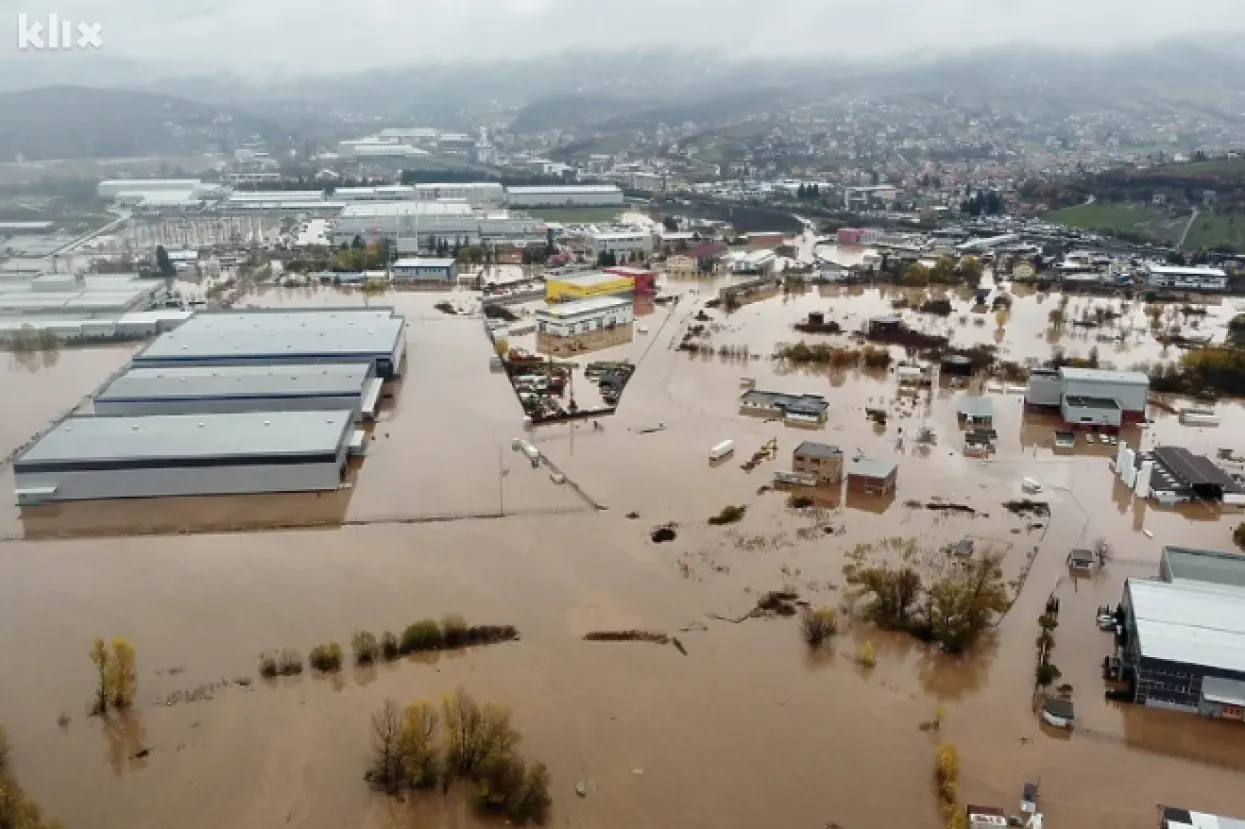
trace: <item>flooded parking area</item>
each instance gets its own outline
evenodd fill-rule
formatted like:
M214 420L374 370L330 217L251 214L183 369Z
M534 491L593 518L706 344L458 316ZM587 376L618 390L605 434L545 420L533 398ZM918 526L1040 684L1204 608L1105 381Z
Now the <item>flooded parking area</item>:
M1105 700L1100 665L1112 642L1095 624L1096 608L1119 601L1125 578L1154 578L1163 544L1230 549L1239 514L1204 507L1158 508L1127 490L1109 469L1118 447L1078 439L1070 450L1054 447L1055 419L1025 412L1021 395L980 383L903 392L893 371L794 366L770 359L776 343L800 338L790 327L816 309L844 324L893 311L891 290L834 288L755 301L730 314L703 306L717 285L685 286L680 301L636 320L649 332L585 359L632 360L638 367L602 429L568 422L524 430L522 408L505 375L488 371L492 345L469 294L390 293L372 298L328 289L269 289L243 301L270 307L369 303L394 306L409 319L407 368L370 432L368 456L352 474L350 489L320 497L97 506L81 521L122 536L127 522L224 527L328 515L316 528L91 539L53 539L69 514L43 516L40 539L0 542L0 646L9 657L0 702L25 786L68 826L395 827L477 825L467 805L453 798L381 799L361 782L369 717L388 697L404 703L462 687L512 707L526 753L550 763L555 825L590 827L935 825L933 754L939 740L959 747L961 800L1014 810L1023 783L1041 780L1042 810L1051 826L1151 826L1156 802L1239 815L1245 732L1237 725ZM963 538L1000 554L1012 605L969 653L951 656L908 635L883 631L855 616L843 568L859 550L882 555L908 542L937 557ZM519 643L269 682L253 679L260 650L348 641L353 630L399 630L415 618L445 614L520 628ZM808 491L809 504L773 482L805 439L837 445L845 454L898 463L896 490L890 495ZM139 705L111 721L82 715L93 685L87 647L94 636L126 636L139 652ZM1069 733L1040 725L1033 707L1036 623L1053 591L1063 603L1053 654L1076 698L1077 728ZM1133 448L1173 443L1212 455L1245 435L1245 408L1220 402L1218 427L1189 427L1164 408L1150 406L1151 423L1121 430ZM961 344L999 344L1014 361L1049 357L1044 304L1018 296L999 342L995 326L939 322ZM815 606L839 607L843 623L831 646L810 652L791 618L744 618L763 593L783 588ZM799 426L739 411L745 378L754 389L825 397L826 422ZM991 400L996 449L985 457L967 456L957 402L968 392ZM678 635L686 652L644 644L583 641L589 631L635 629ZM1072 578L1066 555L1100 538L1112 543L1115 558L1088 577ZM530 440L602 510L510 448L517 436ZM692 355L678 346L703 311L713 351ZM1120 366L1162 358L1157 340L1111 360ZM728 505L745 508L741 521L719 527L707 521ZM865 668L853 656L864 641L876 648L876 667ZM1026 497L1046 503L1050 512L1006 508ZM714 463L709 449L733 440L735 455ZM744 468L755 452L777 441L770 458ZM1040 497L1023 489L1026 476L1042 482ZM447 300L466 313L447 314L434 306ZM193 703L173 695L208 687Z

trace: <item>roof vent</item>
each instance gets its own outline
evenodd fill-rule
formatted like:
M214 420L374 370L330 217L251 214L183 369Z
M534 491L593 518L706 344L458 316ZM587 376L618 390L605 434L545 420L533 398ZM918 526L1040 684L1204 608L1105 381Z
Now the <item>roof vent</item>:
M139 427L138 428L138 424L132 424L131 427L132 431L138 431Z
M265 426L270 426L271 424L271 422L267 420L265 420L264 423Z
M205 423L204 422L200 422L197 424L198 428L203 428L205 427Z

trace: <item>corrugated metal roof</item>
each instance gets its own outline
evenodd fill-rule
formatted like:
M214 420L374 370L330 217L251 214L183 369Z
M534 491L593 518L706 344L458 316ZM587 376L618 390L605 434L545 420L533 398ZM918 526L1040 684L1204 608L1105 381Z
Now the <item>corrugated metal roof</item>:
M631 306L632 300L622 297L603 296L588 298L571 302L549 305L545 308L535 310L537 317L545 317L553 319L563 319L590 313L619 309Z
M1164 546L1162 554L1168 565L1173 580L1185 580L1238 586L1245 587L1245 555L1229 552L1189 548L1174 546Z
M1059 371L1064 380L1072 380L1084 382L1091 382L1110 383L1148 386L1149 380L1147 375L1141 372L1133 371L1115 371L1111 370L1078 368L1065 366L1060 368Z
M1142 657L1245 672L1245 589L1236 586L1187 581L1169 582L1128 579L1126 585L1137 632L1137 642Z
M371 370L370 362L359 363L251 366L132 368L114 381L96 397L97 401L106 402L116 400L173 400L187 398L277 397L357 394L361 397Z
M812 441L804 441L794 450L794 454L811 457L826 458L832 458L841 457L843 453L839 447L818 442Z
M993 417L994 413L992 401L989 397L964 395L959 398L957 404L957 409L960 415L977 418Z
M862 458L853 461L848 472L849 476L859 476L878 479L887 478L897 469L897 463L891 461Z
M1204 677L1202 683L1202 697L1209 701L1225 704L1245 707L1245 682L1216 677Z
M344 411L279 411L275 412L121 417L80 416L67 418L14 460L15 472L24 463L229 457L282 454L295 455L336 452L352 424L351 413Z
M1245 829L1245 821L1237 819L1169 807L1164 807L1164 820L1166 829L1183 829L1187 827L1194 829Z
M186 360L221 357L227 358L277 356L285 359L301 355L358 355L364 358L393 351L404 333L405 321L402 317L387 316L387 310L371 315L348 314L331 319L328 315L298 313L282 315L216 314L196 315L175 330L161 336L133 358L136 364L158 360Z

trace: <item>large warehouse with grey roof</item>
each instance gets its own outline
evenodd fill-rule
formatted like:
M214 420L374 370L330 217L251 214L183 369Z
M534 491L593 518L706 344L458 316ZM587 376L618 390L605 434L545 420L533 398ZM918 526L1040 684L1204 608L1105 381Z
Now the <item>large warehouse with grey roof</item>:
M17 503L23 505L79 500L334 490L340 487L354 435L353 422L348 410L178 415L153 415L138 417L79 416L67 418L15 458L13 465Z
M387 379L401 375L406 350L405 319L390 312L350 314L339 311L321 311L269 314L237 313L197 314L178 328L160 337L132 358L135 367L260 365L370 362L379 378Z
M1245 705L1245 555L1180 547L1165 547L1158 580L1127 578L1120 608L1122 616L1115 657L1121 678L1131 683L1134 702L1231 719L1241 720Z
M355 421L374 416L380 397L383 381L376 377L371 362L248 366L185 366L130 368L94 397L93 409L97 415L126 416L271 411L348 410Z

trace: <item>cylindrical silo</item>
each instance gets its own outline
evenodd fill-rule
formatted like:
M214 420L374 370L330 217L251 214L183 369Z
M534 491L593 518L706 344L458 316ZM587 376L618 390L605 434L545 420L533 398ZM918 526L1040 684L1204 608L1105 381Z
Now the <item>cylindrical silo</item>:
M1122 462L1117 471L1122 479L1127 485L1132 486L1133 480L1132 476L1135 471L1136 454L1131 448L1125 447L1122 453Z
M1139 497L1145 498L1149 496L1150 492L1150 481L1153 469L1153 461L1148 460L1143 463L1138 472L1134 490L1135 494Z
M1122 476L1122 472L1125 462L1125 457L1128 450L1127 444L1120 442L1118 448L1115 463L1115 468L1118 474Z

